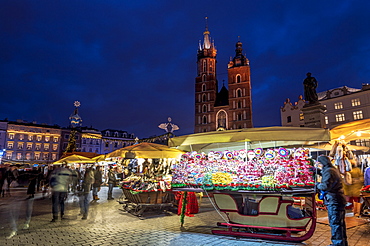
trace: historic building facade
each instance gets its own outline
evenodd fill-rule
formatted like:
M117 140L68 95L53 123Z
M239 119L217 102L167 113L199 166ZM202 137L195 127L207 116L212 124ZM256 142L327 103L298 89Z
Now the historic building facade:
M224 84L219 92L218 88L218 84L216 68L217 58L216 60L217 51L213 42L211 42L210 33L207 26L205 32L203 33L204 37L203 44L200 43L197 56L197 76L195 80L195 133L222 130L249 128L253 127L252 120L250 70L249 61L242 52L243 51L242 44L239 40L236 44L235 55L230 61L228 65L228 89Z
M331 129L339 125L352 121L370 118L370 84L363 84L361 89L351 88L345 86L317 93L319 102L326 107L325 116L325 122L326 128ZM291 103L289 99L284 102L284 106L280 108L281 116L281 122L282 126L296 126L294 127L304 126L304 120L302 112L302 108L306 103L300 95L297 102Z
M7 121L7 126L5 144L6 151L4 156L2 162L17 163L49 164L57 160L59 156L61 133L61 128L56 125L53 126L44 124L30 123L19 120L17 121Z

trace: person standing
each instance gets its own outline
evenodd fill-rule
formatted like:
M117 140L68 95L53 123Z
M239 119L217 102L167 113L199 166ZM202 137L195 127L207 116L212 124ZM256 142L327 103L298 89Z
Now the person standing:
M98 193L100 190L100 189L102 182L102 173L100 169L100 166L97 166L94 172L94 176L93 191L93 200L99 200Z
M86 167L85 173L82 180L82 188L81 193L79 198L80 200L80 209L82 216L82 218L80 218L84 220L87 219L89 208L89 195L92 188L92 186L94 182L94 170L91 168L93 167L88 167L87 169Z
M351 176L351 183L348 183L344 182L344 193L348 202L352 203L352 207L354 215L355 216L359 216L361 211L361 207L360 198L361 190L364 184L364 176L360 168L358 167L356 162L352 162L352 170L347 174Z
M339 246L348 246L346 231L345 214L345 210L346 200L344 195L342 182L340 174L338 169L333 166L328 156L319 156L318 161L323 165L322 174L322 178L321 183L317 183L317 188L323 192L324 192L324 203L327 207L329 223L331 228L331 237L332 245Z
M116 185L116 181L117 181L113 167L110 167L110 168L107 175L108 176L107 180L108 178L108 198L106 199L111 200L113 200L114 199L112 195L113 191L113 187Z
M69 169L62 166L54 170L51 174L50 181L50 185L52 192L52 211L53 217L51 221L52 222L56 222L57 219L58 221L58 215L60 211L61 219L63 219L64 213L64 203L67 197L67 196L69 185L72 181L72 173Z

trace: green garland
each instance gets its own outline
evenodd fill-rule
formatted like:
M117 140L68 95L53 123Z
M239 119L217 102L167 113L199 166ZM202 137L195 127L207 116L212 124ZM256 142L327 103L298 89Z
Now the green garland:
M187 193L185 190L182 197L182 206L181 213L180 217L181 227L183 227L185 214L186 210L187 200Z

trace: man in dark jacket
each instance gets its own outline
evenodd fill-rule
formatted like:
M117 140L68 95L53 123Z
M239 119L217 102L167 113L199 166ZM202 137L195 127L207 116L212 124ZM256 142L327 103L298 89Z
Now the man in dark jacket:
M346 231L345 216L345 206L346 202L344 194L343 187L340 174L338 169L333 166L330 160L327 156L319 156L318 161L323 165L322 174L322 178L321 183L317 183L317 188L321 191L325 193L324 198L324 203L327 207L329 221L331 229L331 237L332 245L339 246L348 246Z

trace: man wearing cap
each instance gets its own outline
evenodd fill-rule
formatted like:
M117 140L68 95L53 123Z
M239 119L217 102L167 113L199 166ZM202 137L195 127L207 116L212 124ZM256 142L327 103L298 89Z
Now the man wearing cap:
M331 228L331 237L332 245L339 246L348 246L346 231L345 216L345 208L346 200L344 194L342 182L340 174L338 169L333 166L328 156L319 156L317 161L323 165L322 174L322 178L321 183L317 183L317 188L323 192L324 192L324 203L327 207L329 223Z

